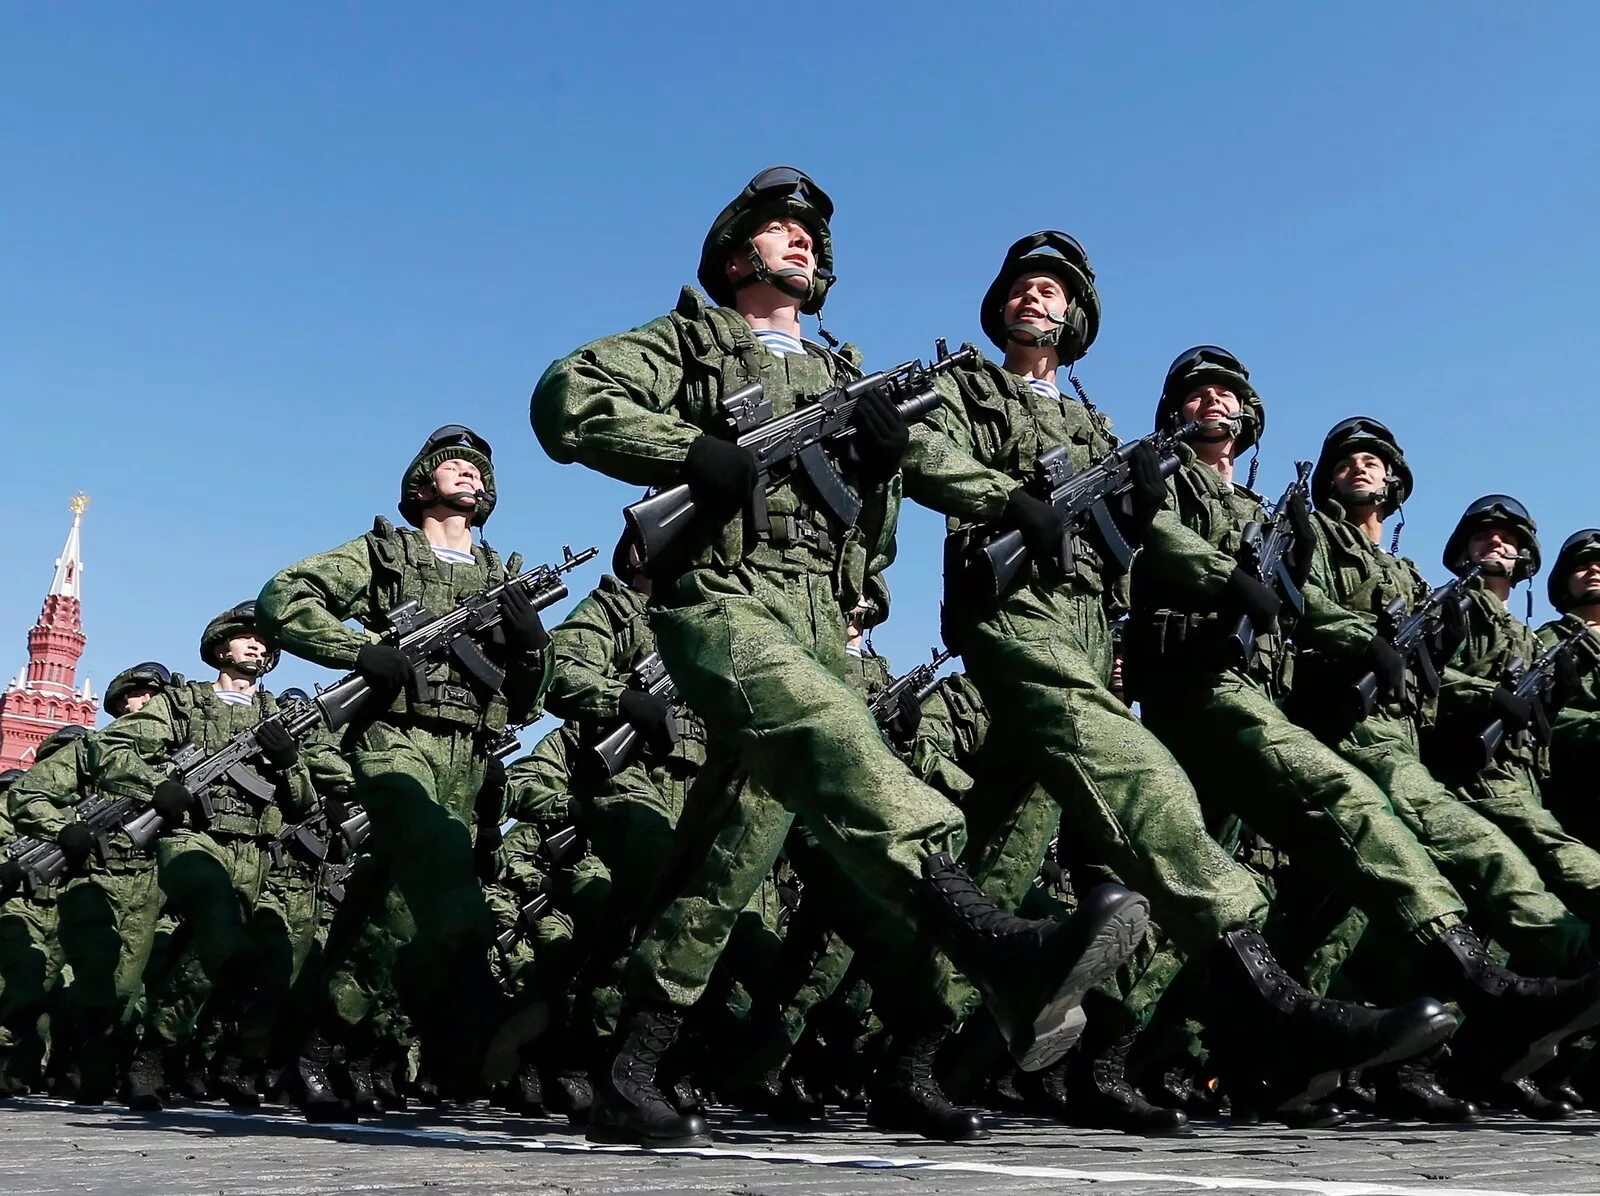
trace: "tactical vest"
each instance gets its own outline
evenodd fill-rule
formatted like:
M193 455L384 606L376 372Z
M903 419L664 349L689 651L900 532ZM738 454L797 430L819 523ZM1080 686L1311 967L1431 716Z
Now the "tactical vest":
M847 653L845 663L847 680L856 687L869 703L892 682L888 661L867 647L859 655Z
M1034 477L1039 456L1058 445L1065 446L1074 472L1097 462L1118 445L1108 419L1097 410L1064 395L1058 401L1039 394L1020 377L984 358L976 368L957 369L949 376L958 389L973 439L973 456L984 465L1027 483ZM1106 589L1105 565L1100 548L1092 537L1080 537L1074 542L1077 570L1072 585L1083 593L1100 594ZM945 547L947 580L956 577L978 530L951 518ZM1040 577L1036 567L1030 567L1029 577L1036 582Z
M521 570L521 556L515 553L503 563L497 552L486 544L474 545L472 564L451 564L439 560L421 531L397 527L380 515L365 538L371 559L370 610L385 613L413 599L432 617L447 613L463 599L500 584ZM489 691L448 654L427 668L428 692L415 696L402 690L389 712L408 720L439 723L492 736L505 729L508 709L502 693ZM481 645L492 662L503 667L509 657L503 639L498 633Z
M1335 514L1319 511L1313 514L1327 565L1328 597L1344 609L1371 618L1374 633L1392 634L1395 628L1389 625L1387 611L1398 599L1404 605L1400 620L1429 595L1431 588L1410 559L1392 555L1373 543L1360 528L1338 517L1338 504L1329 504ZM1329 661L1316 652L1301 650L1297 662L1297 687L1327 688L1330 698L1336 698L1334 687L1348 687L1367 666L1346 661ZM1409 706L1390 696L1381 707L1393 715L1411 714L1424 722L1431 722L1437 699L1421 699L1417 705ZM1416 700L1415 686L1408 686Z
M1467 588L1467 638L1450 667L1466 676L1497 683L1508 679L1511 665L1519 659L1524 667L1531 667L1542 653L1536 634L1513 615L1508 607L1478 579ZM1434 772L1469 779L1477 773L1477 738L1493 716L1484 703L1469 700L1464 711L1454 710L1446 680L1446 691L1441 700L1439 729L1433 741L1424 745L1426 759L1439 761ZM1524 735L1507 736L1502 749L1504 757L1541 770L1547 766L1548 752Z
M648 598L608 573L589 597L603 610L612 629L613 657L611 664L613 676L626 679L644 658L656 650L656 638L647 618ZM673 705L672 721L679 738L670 758L694 769L705 763L706 730L703 722L681 702Z
M1232 637L1238 623L1238 612L1190 609L1193 596L1164 593L1141 568L1137 557L1133 569L1132 608L1124 648L1124 675L1129 694L1136 699L1153 686L1161 686L1164 671L1175 669L1221 672L1238 666L1237 643ZM1224 555L1237 559L1243 546L1245 527L1267 521L1262 497L1240 484L1230 484L1185 446L1179 448L1183 465L1171 478L1177 516L1182 525ZM1277 632L1256 635L1254 657L1244 665L1245 674L1274 694L1286 691L1291 680L1289 654L1284 651L1283 633L1293 629L1281 626ZM1280 622L1292 614L1286 608Z
M269 692L258 687L249 705L236 705L222 701L208 682L192 681L166 688L162 695L168 705L176 737L175 748L195 743L206 756L219 751L238 732L249 729L278 711L278 703ZM283 827L282 815L276 801L259 806L225 777L216 781L209 792L214 816L205 830L216 838L271 836Z
M900 491L898 474L886 485L863 490L841 469L847 485L864 503L853 528L834 526L800 477L767 496L771 534L759 539L740 516L720 527L690 528L683 560L686 567L710 566L727 570L745 561L760 569L792 574L823 573L831 575L842 605L854 606L874 558L891 558ZM805 354L775 355L762 346L743 317L735 309L710 307L697 291L686 287L669 318L677 333L686 377L679 414L688 422L714 435L726 435L727 423L719 404L722 397L759 380L776 417L791 413L801 401L861 376L858 357L848 348L841 354L804 341Z

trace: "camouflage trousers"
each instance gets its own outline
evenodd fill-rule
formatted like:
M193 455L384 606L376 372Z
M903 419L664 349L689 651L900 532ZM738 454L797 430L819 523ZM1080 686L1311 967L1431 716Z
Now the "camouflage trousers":
M1474 918L1510 952L1513 963L1537 973L1569 971L1590 949L1589 927L1557 899L1545 885L1537 868L1505 833L1434 778L1421 761L1414 720L1377 711L1348 730L1337 743L1338 753L1375 781L1392 802L1394 811L1426 849L1438 868L1466 898Z
M965 833L958 809L914 778L884 743L863 698L846 678L843 621L829 577L818 574L777 574L742 568L724 574L705 569L690 571L659 595L651 614L660 652L686 701L708 724L708 770L738 763L750 777L738 800L738 814L716 829L714 844L669 906L647 926L629 967L628 990L633 998L687 1005L699 998L739 916L769 874L797 814L820 846L865 895L896 918L915 917L914 901L926 857L941 850L960 851Z
M32 900L16 895L0 905L0 1037L0 1045L38 1044L42 1054L40 1022L45 1013L47 1001L63 966L57 931L57 903L54 895L41 894Z
M137 1018L144 973L153 947L162 899L158 885L156 861L146 857L113 860L107 867L67 883L59 899L59 936L68 976L60 996L62 1004L103 1025L128 1025Z

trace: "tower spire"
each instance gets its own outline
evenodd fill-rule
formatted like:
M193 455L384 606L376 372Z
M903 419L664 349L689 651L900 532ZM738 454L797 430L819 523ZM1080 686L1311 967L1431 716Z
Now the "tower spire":
M73 520L62 554L55 560L55 572L48 595L81 600L80 590L82 569L80 532L82 515L91 500L81 491L70 500L69 506L73 513Z

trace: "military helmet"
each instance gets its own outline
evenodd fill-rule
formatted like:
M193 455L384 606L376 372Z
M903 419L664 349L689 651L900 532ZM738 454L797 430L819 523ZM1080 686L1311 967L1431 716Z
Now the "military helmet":
M7 789L25 774L25 770L13 767L0 772L0 794L4 793Z
M1568 582L1571 574L1579 565L1600 557L1600 528L1586 528L1572 534L1562 544L1547 579L1547 594L1550 604L1558 611L1564 613L1579 604L1569 595Z
M1007 347L1009 329L1004 322L1004 310L1010 289L1017 278L1031 273L1046 273L1058 278L1074 301L1053 339L1040 339L1039 344L1055 344L1063 362L1070 363L1082 357L1097 338L1102 311L1094 282L1095 276L1085 250L1076 238L1056 230L1041 230L1017 240L1005 253L1000 269L981 300L980 323L985 333L1001 352Z
M59 727L44 738L35 751L34 763L38 763L87 735L89 729L84 725L70 724Z
M1329 431L1321 448L1311 479L1311 495L1316 506L1324 509L1333 496L1332 479L1338 463L1355 452L1369 452L1385 461L1389 470L1382 510L1385 515L1395 512L1409 497L1413 488L1413 476L1394 434L1381 422L1365 415L1342 420Z
M1489 494L1476 499L1466 508L1446 542L1442 556L1444 566L1458 576L1465 574L1472 564L1468 552L1468 544L1472 536L1480 530L1491 527L1508 527L1517 534L1521 556L1511 575L1512 585L1531 578L1539 571L1541 560L1536 524L1524 504L1512 496L1501 494Z
M766 281L801 301L801 311L810 315L819 312L835 279L830 226L835 207L830 197L803 171L781 164L762 171L717 215L704 240L697 276L702 287L718 306L733 306L735 286L726 276L726 265L731 254L748 251L755 271L748 279ZM794 218L804 224L814 237L815 275L803 291L796 282L784 279L788 271L771 272L751 247L750 237L764 221L784 217Z
M246 634L253 634L261 638L268 648L268 654L263 667L253 676L261 676L272 671L279 662L281 654L260 625L257 618L257 604L255 600L247 600L218 615L207 624L200 639L199 655L206 664L219 669L228 664L221 653L228 641Z
M1187 349L1176 357L1166 373L1155 417L1155 431L1172 433L1182 424L1181 413L1185 400L1198 388L1207 384L1217 384L1231 390L1240 400L1240 429L1235 438L1234 454L1239 455L1258 443L1265 430L1264 404L1249 379L1249 371L1232 352L1214 345L1199 345Z
M477 502L471 526L483 526L494 509L497 499L492 463L492 449L488 442L465 425L448 423L432 432L403 472L398 509L403 518L414 527L419 527L424 505L417 497L418 488L431 484L434 471L446 460L457 459L468 461L478 468L482 476L484 498Z
M127 699L133 691L144 689L159 692L172 683L171 673L163 664L153 661L145 661L119 672L106 687L103 697L103 705L106 711L114 717L120 717L126 713Z

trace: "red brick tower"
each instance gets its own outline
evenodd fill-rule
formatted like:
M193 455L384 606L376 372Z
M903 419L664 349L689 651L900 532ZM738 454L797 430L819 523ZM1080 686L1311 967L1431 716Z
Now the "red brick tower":
M71 724L93 726L99 704L87 678L80 690L75 688L76 669L86 643L81 620L81 516L89 501L81 492L70 501L74 519L61 555L56 561L54 577L38 620L28 635L29 660L25 668L0 696L0 770L30 766L39 743L57 728Z

